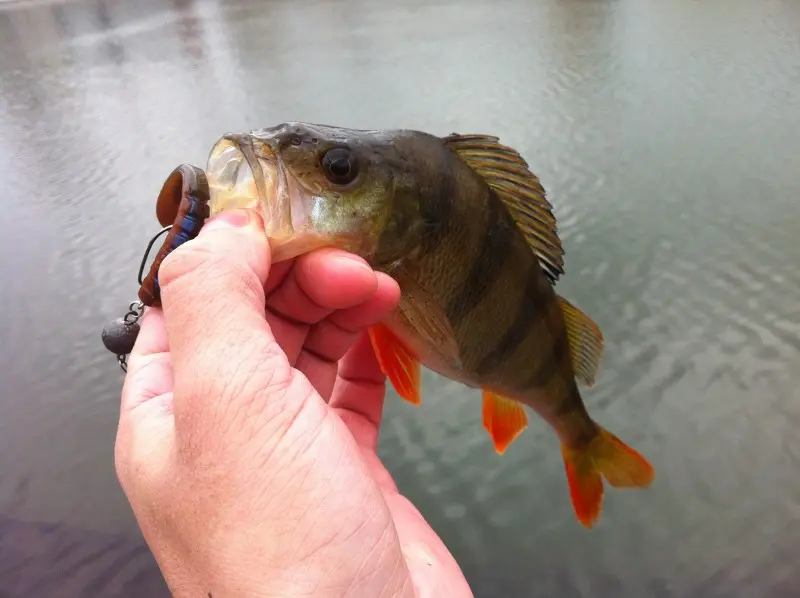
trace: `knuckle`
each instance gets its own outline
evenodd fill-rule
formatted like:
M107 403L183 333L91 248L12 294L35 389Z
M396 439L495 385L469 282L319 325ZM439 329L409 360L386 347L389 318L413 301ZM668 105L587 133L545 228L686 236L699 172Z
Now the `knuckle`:
M120 426L114 448L114 464L117 477L124 492L130 498L145 498L151 502L163 492L166 486L174 480L169 471L168 447L162 441L162 437L151 429L142 429L142 425L149 427L144 421L128 421Z
M247 261L234 253L221 253L203 239L198 238L186 243L168 255L163 261L159 269L159 280L163 295L174 293L175 287L185 285L190 288L197 288L198 284L213 288L224 287L226 294L234 293L247 296L250 300L264 296L263 286L258 275Z
M200 243L198 238L184 244L173 251L163 260L159 268L159 281L162 287L170 286L189 275L196 273L200 269L207 269L209 265L213 268L221 266L225 260L213 251L206 244Z
M147 452L136 450L133 431L129 430L123 434L122 430L118 435L114 451L114 464L117 477L123 490L128 497L150 496L157 492L153 489L154 481L151 472L152 464L152 455Z

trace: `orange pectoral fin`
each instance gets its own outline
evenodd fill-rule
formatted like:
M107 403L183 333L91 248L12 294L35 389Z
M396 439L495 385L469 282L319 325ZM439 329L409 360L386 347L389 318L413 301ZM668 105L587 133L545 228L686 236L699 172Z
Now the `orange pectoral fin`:
M503 454L507 448L528 425L527 417L521 404L517 402L484 389L483 394L483 423L493 441L497 453Z
M381 369L390 381L398 394L405 400L417 406L420 404L420 385L421 371L420 363L390 330L383 324L376 324L368 329L373 349Z

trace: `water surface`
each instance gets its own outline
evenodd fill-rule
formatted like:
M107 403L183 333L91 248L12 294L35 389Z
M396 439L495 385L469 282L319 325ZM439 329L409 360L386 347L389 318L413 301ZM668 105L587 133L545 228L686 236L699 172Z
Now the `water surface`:
M7 596L139 596L164 591L113 472L113 446L122 374L100 343L99 329L135 298L138 261L148 237L158 229L153 204L164 177L180 161L202 165L213 142L220 134L294 119L366 128L409 127L437 133L490 132L521 151L546 187L560 224L567 268L558 290L594 317L605 333L607 348L599 379L584 398L597 420L649 457L658 471L655 484L646 492L608 491L601 523L589 533L574 521L556 437L537 419L502 457L496 455L481 423L480 395L425 372L423 406L417 409L390 395L379 449L398 482L452 549L478 596L782 597L800 594L796 555L800 540L800 174L800 4L794 0L539 0L377 3L358 1L78 1L0 3L0 378L0 595Z

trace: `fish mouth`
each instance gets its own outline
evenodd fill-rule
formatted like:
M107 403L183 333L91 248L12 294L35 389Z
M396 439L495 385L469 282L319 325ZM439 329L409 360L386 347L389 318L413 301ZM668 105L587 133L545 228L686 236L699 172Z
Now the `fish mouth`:
M276 151L265 142L248 134L231 134L223 135L212 147L207 161L206 174L210 191L209 208L211 218L225 210L244 208L255 209L261 213L271 252L271 258L274 263L290 259L317 248L328 246L350 249L355 240L339 234L327 234L317 226L314 219L315 207L323 199L308 191L288 172Z

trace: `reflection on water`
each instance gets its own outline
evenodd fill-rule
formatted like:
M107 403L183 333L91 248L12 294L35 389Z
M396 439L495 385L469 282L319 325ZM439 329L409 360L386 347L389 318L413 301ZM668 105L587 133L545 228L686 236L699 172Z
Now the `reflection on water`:
M42 597L167 598L170 594L147 547L138 539L116 534L93 532L57 523L21 522L0 515L0 556L0 597Z
M0 374L4 383L0 409L0 510L15 521L49 521L58 526L23 528L0 521L0 594L11 597L47 594L30 567L64 578L61 596L151 595L134 583L160 583L152 561L116 535L136 535L136 526L114 476L112 457L121 375L98 339L103 320L120 314L136 292L135 274L143 244L157 228L153 202L166 174L179 162L202 163L220 133L301 119L359 127L412 127L440 134L472 131L496 134L522 152L549 190L566 248L567 272L558 289L597 319L608 345L597 385L584 395L596 419L653 459L658 479L648 492L609 492L601 525L589 533L574 523L556 438L539 420L502 457L496 456L480 422L479 395L426 372L424 405L417 410L391 396L380 447L391 471L454 552L478 596L786 596L800 591L793 553L800 541L798 468L800 464L800 203L800 4L791 0L678 2L561 0L484 2L412 1L390 7L360 0L306 2L80 1L0 4L0 182L4 204L0 221Z

